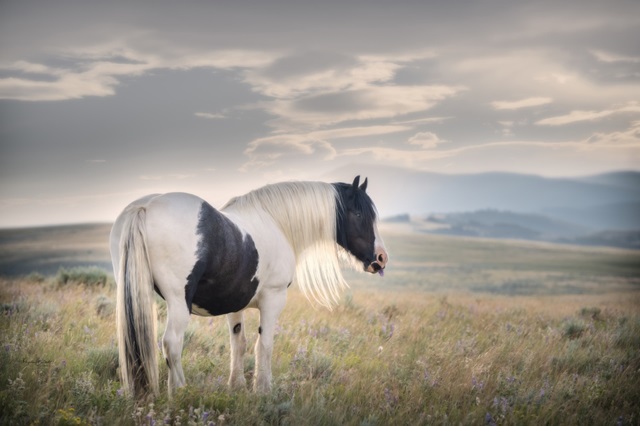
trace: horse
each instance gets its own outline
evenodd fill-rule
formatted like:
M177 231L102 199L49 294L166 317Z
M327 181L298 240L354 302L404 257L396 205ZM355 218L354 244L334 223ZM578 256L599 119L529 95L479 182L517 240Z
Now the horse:
M376 207L366 192L368 181L357 176L352 183L286 182L271 184L232 199L218 211L199 196L183 193L152 194L130 203L117 218L110 233L110 249L117 286L116 321L121 382L124 390L137 396L159 393L158 353L154 292L165 300L167 308L166 328L162 340L162 349L168 368L168 396L186 384L181 361L184 334L192 314L203 316L226 315L230 335L231 361L228 385L232 388L247 387L242 364L247 342L243 325L243 311L248 308L259 309L259 327L255 350L254 392L268 392L271 388L271 362L276 321L284 307L288 288L294 281L308 299L330 309L338 303L341 291L347 286L340 269L341 260L346 260L359 269L382 276L389 257L378 231Z

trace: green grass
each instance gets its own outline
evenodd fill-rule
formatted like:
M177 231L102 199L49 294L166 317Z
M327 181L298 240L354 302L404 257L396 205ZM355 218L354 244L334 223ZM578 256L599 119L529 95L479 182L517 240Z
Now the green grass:
M385 277L349 273L352 288L334 312L313 308L295 288L290 289L288 303L279 321L273 361L274 389L267 395L227 390L229 351L227 323L223 318L193 318L186 333L183 363L188 384L169 402L166 393L166 366L160 362L163 391L155 400L134 401L123 394L118 378L114 312L115 287L87 284L99 271L78 269L64 286L57 283L60 277L39 275L0 279L0 424L167 424L292 425L317 424L377 425L398 424L640 424L640 300L637 252L605 249L597 250L538 244L394 234L386 239L392 258ZM250 344L245 361L246 380L252 380L254 367L252 343L258 332L258 312L249 310L245 327ZM159 304L160 332L164 330L164 308Z

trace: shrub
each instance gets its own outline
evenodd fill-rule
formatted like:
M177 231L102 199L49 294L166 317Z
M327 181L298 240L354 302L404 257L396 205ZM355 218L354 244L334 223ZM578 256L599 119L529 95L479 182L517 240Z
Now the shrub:
M96 312L101 318L105 318L109 316L113 313L115 309L115 305L113 300L107 296L100 294L96 299Z
M114 346L110 347L100 347L89 350L87 354L87 363L89 370L96 374L101 379L117 379L118 377L117 371L118 367L118 351L117 347Z
M582 334L586 331L586 327L584 323L575 319L571 318L564 323L563 336L570 339L576 339L582 336Z
M601 309L597 307L583 307L580 312L581 316L593 319L594 320L599 320L601 319L600 314L601 316Z
M71 269L60 268L55 278L55 283L59 286L70 284L81 284L90 287L95 287L99 286L103 287L107 284L109 276L106 271L97 267L76 267Z

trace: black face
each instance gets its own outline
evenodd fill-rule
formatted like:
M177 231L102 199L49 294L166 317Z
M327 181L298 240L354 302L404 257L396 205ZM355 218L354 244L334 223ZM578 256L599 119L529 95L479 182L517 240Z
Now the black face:
M364 268L367 269L376 259L374 252L374 244L375 240L374 225L376 218L376 213L374 205L370 197L366 194L367 180L359 186L359 176L357 176L352 184L338 183L333 184L338 193L337 236L337 242L359 260L363 262Z

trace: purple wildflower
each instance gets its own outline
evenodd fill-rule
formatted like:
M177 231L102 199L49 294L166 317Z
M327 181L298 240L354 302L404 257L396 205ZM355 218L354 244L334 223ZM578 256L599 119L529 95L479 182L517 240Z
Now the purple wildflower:
M503 415L507 413L508 412L510 407L509 400L505 397L494 397L493 403L493 407L495 408L499 408Z
M491 414L488 411L485 415L485 423L490 426L497 426L497 425Z
M474 375L472 378L472 390L477 390L482 391L484 387L485 383L482 381L478 381Z
M150 426L155 426L156 422L151 413L148 413L146 417L147 424Z
M384 394L385 400L388 406L393 407L398 403L398 398L392 393L390 389L385 387L384 392Z
M301 362L305 360L307 356L307 348L302 346L299 346L296 353L293 358L292 363L296 364Z

